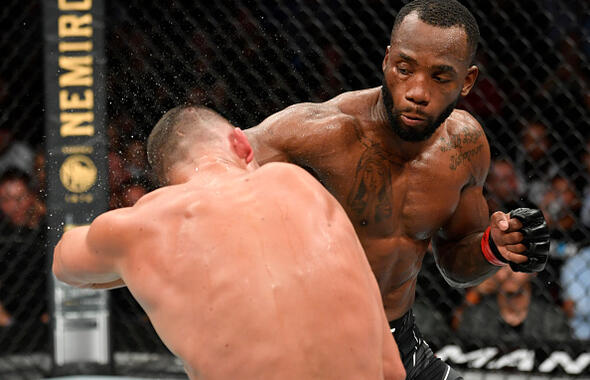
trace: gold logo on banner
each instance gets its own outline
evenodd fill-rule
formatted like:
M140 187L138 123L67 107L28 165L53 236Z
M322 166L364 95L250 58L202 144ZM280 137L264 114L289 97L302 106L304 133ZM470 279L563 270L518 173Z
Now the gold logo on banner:
M76 193L82 193L87 191L96 183L97 177L97 169L93 162L89 157L82 155L72 155L65 159L59 171L61 181L65 188L70 191Z

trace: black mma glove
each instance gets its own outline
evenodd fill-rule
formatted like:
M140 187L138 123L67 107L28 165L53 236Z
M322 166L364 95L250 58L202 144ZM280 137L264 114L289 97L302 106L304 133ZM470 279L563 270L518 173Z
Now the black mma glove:
M548 259L550 245L549 240L549 233L545 219L541 211L537 209L523 208L519 208L510 212L510 217L518 219L522 223L522 227L519 231L523 234L523 239L521 242L527 249L521 254L528 257L527 261L520 264L508 261L501 255L491 236L489 226L481 240L482 251L487 261L494 265L499 266L510 265L511 269L516 272L524 272L529 273L542 271L544 268Z
M547 263L550 248L549 235L549 231L543 215L541 211L537 209L519 208L510 212L510 217L519 219L523 226L520 231L523 235L523 239L521 243L525 245L527 249L523 254L528 257L528 260L520 264L511 262L509 264L513 271L518 272L524 272L529 273L542 271Z

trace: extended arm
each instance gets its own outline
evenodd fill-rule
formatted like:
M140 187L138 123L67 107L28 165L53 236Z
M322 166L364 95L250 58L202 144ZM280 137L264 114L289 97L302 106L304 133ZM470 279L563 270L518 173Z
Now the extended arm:
M116 271L116 259L118 254L109 233L113 228L110 224L108 213L100 216L89 226L77 227L65 232L54 250L53 271L57 278L61 281L76 287L102 289L124 286L123 282Z
M286 154L287 146L288 134L292 129L293 122L289 117L285 110L272 115L256 126L248 129L244 131L253 149L256 160L260 165L270 162L289 162L287 152Z
M299 103L291 106L268 117L258 125L244 131L254 150L254 155L260 165L270 162L288 162L296 164L302 163L318 154L326 137L323 127L325 123L324 117L330 113L329 107L323 104L305 103Z

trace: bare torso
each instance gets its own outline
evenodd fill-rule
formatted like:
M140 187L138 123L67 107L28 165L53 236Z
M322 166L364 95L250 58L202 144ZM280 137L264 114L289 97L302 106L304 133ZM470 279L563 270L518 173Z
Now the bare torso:
M375 123L369 112L380 90L378 88L346 93L323 104L302 104L294 107L307 107L303 112L291 108L282 112L301 113L296 127L302 131L284 147L287 160L304 167L311 171L344 207L353 224L380 286L388 319L393 320L403 315L413 305L417 276L431 240L452 215L460 200L462 189L474 183L474 170L471 159L489 150L484 133L475 119L465 112L456 110L435 133L426 147L412 159L401 158L390 143L392 132ZM263 129L255 128L246 132L251 140L256 141ZM276 160L276 157L259 157L260 162ZM261 123L281 123L272 119Z
M111 218L112 232L124 251L118 269L129 289L146 311L158 333L169 348L184 361L191 379L383 379L384 364L392 363L395 345L388 330L378 288L352 226L335 200L301 169L291 165L275 164L226 180L204 181L197 176L186 184L166 187L144 196L132 209Z

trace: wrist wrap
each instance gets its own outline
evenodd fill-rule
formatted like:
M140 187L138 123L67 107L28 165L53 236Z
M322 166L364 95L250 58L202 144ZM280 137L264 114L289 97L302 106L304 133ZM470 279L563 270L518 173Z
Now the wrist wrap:
M501 255L490 234L491 227L488 227L485 231L482 237L481 242L481 247L483 255L488 262L493 265L498 266L504 266L508 265L508 261Z

